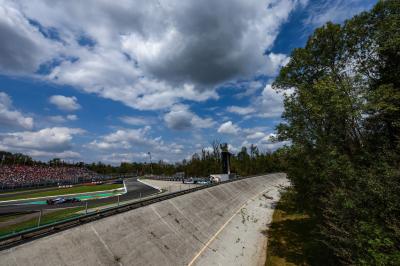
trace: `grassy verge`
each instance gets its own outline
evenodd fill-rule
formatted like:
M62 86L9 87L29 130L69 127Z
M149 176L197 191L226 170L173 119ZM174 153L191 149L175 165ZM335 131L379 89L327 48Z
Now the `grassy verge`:
M76 212L77 212L84 209L84 207L77 207L75 208L70 208L51 212L43 214L41 218L41 225L43 225L51 223L76 216ZM38 222L38 216L23 222L7 226L1 227L0 230L0 236L6 235L14 232L18 232L24 230L37 226Z
M50 189L48 188L53 189L51 188L56 189L56 187L33 187L29 188L19 188L11 190L2 191L1 190L0 195L4 195L20 193L26 193L32 191L46 190Z
M1 197L0 200L1 201L15 200L22 199L33 198L63 195L81 193L89 192L93 192L107 190L111 190L121 188L124 186L121 184L104 184L102 185L79 186L68 188L58 188L53 190L41 191L31 191L31 193L18 195L20 194L6 196L8 197Z
M320 244L316 242L313 234L313 230L315 227L315 223L306 213L299 211L296 205L295 194L294 189L289 189L283 193L282 196L275 209L271 226L267 233L268 235L267 257L266 264L268 266L297 265L325 265L324 260L324 255L325 253Z
M5 222L12 220L13 220L20 217L22 215L20 214L1 214L0 217L0 223Z

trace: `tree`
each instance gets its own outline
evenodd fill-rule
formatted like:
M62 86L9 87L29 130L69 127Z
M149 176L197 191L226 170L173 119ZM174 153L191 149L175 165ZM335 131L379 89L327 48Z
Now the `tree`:
M399 177L400 101L400 1L381 1L369 12L364 12L341 25L328 23L314 32L305 46L294 50L289 63L283 67L273 85L276 90L286 92L283 117L285 122L277 127L279 140L291 140L292 145L287 155L287 173L299 195L299 202L313 216L318 225L319 240L327 246L336 263L349 264L384 265L400 265L400 223L395 217L400 217Z

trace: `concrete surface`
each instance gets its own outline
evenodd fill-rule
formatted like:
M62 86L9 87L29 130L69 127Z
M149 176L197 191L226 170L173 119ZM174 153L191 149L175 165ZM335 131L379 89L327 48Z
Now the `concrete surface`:
M180 181L168 181L160 180L144 179L139 180L145 184L157 189L162 189L167 191L168 192L175 192L192 188L199 186L201 185L196 184L187 184L183 183Z
M236 214L246 202L278 184L287 182L285 174L271 174L233 182L205 189L100 220L68 230L0 252L0 265L186 265L192 262L202 265L202 257L207 256L202 250L208 249L210 244L214 245L211 240L221 233L222 238L230 233L235 237L237 233L228 231L230 220L234 221ZM193 260L197 256L199 260Z
M267 189L246 202L227 222L225 227L222 228L197 255L192 262L193 265L260 265L264 266L266 258L267 238L266 234L269 224L271 223L275 205L280 200L280 187L289 185L288 179L278 179L270 182Z

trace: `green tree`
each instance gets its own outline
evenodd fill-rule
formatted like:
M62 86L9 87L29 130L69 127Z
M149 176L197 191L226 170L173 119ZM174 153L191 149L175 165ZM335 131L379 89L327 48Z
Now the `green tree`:
M299 202L318 222L319 241L325 244L332 254L332 263L375 265L400 265L400 223L395 217L400 217L399 177L400 101L400 1L381 1L369 12L364 12L347 21L342 25L328 23L314 32L305 46L294 50L289 63L283 67L273 85L276 90L286 92L283 117L285 122L277 127L279 140L291 140L292 145L287 155L287 173L299 195Z

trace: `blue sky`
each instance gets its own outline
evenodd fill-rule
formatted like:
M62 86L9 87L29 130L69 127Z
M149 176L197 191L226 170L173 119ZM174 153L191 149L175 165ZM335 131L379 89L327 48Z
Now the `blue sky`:
M0 150L25 153L42 160L57 157L70 161L100 161L116 164L122 161L148 161L147 152L151 152L154 159L175 162L191 156L194 152L209 148L213 140L228 142L232 152L254 143L263 151L273 150L285 143L271 143L275 127L280 121L283 96L274 92L270 86L280 67L289 62L291 49L303 46L311 32L328 21L339 23L364 10L370 9L376 1L319 1L295 0L175 1L119 1L115 3L108 1L14 1L0 0Z

